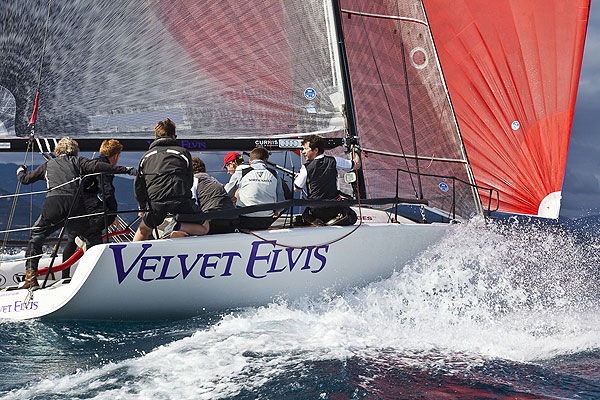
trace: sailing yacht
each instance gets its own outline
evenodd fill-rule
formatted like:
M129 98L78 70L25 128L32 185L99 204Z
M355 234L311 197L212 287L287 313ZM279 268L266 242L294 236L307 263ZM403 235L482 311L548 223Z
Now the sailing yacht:
M468 16L444 27L455 11L441 0L304 0L231 0L209 3L186 0L120 0L108 3L85 0L56 0L18 4L3 0L1 17L0 98L16 111L1 113L5 136L0 136L0 150L51 152L56 139L67 134L78 141L82 150L95 150L102 138L118 138L128 151L145 151L152 140L154 123L167 117L176 122L180 144L192 151L247 150L260 145L274 152L299 151L302 135L318 134L326 138L330 153L341 155L356 143L361 147L363 168L357 179L351 178L353 198L345 201L355 207L360 221L353 227L294 227L202 237L107 243L90 248L73 264L71 280L48 280L44 288L33 292L12 287L0 291L0 318L129 319L180 318L211 310L265 304L277 298L289 299L316 295L325 290L336 292L387 277L452 231L453 222L465 221L507 204L497 193L508 193L515 171L505 169L520 143L527 143L534 120L508 114L501 120L519 123L500 130L515 141L505 149L494 146L496 128L482 111L489 100L484 89L504 100L499 88L510 88L503 73L484 75L478 86L459 80L473 71L468 58L497 38L491 36L505 25L491 26L476 11L481 11L474 0L460 2ZM578 76L586 27L588 2L560 6L558 1L534 1L520 9L528 16L548 7L561 15L561 40L571 43L573 53L555 52L554 62ZM569 96L556 96L573 110L577 79L568 88ZM401 216L403 204L417 209L417 219ZM555 131L569 135L570 121L567 115ZM471 168L471 149L462 142L467 131L478 169ZM473 62L485 72L499 62L495 51L489 65ZM547 178L544 172L528 177L534 187ZM483 177L493 169L502 169L498 181ZM505 105L498 99L499 107L489 112L499 120ZM434 211L444 222L429 222L426 213ZM531 156L548 157L532 151L522 156L534 168ZM304 206L311 203L297 198L285 206ZM518 9L515 1L501 0L497 4ZM486 164L487 159L502 159L506 164ZM457 43L463 44L464 53L452 52ZM453 72L449 89L445 66ZM540 114L545 128L553 122ZM517 32L507 30L502 33L511 39ZM537 28L523 23L518 31ZM523 56L527 74L531 60ZM506 89L508 99L519 95ZM532 208L516 210L533 215ZM532 94L541 88L531 83ZM512 44L525 42L520 36Z

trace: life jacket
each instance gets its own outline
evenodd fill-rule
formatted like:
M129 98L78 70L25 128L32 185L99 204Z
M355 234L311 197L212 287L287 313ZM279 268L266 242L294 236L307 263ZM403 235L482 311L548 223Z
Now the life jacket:
M262 204L273 203L277 202L277 194L278 176L275 170L268 168L256 168L251 165L242 170L242 176L239 183L238 203L235 205L244 206L248 206ZM249 214L246 216L259 217L266 217L274 215L272 211L261 211Z
M79 186L79 180L76 180L66 185L63 184L81 176L79 160L78 157L72 156L62 155L48 161L46 167L46 174L45 179L49 190L46 197L59 196L75 196Z
M330 156L325 156L321 158L316 158L304 164L307 172L307 182L306 186L309 199L320 200L337 199L339 192L337 188L337 164L335 158Z
M261 169L255 169L254 167L250 166L250 168L244 168L242 171L242 179L249 173L255 171L263 171L265 170L269 172L276 178L277 178L277 174L275 170L271 168Z

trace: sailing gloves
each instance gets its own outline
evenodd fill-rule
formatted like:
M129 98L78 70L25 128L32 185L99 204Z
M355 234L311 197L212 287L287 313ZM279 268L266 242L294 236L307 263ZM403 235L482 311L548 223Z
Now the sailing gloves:
M17 176L22 172L23 172L23 173L27 171L27 166L23 165L19 166L19 167L16 172Z
M138 174L138 170L134 167L127 167L127 174L129 175L136 176Z

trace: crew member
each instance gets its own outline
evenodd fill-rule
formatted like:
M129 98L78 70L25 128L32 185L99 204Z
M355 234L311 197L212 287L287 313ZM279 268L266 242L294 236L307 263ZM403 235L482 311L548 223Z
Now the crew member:
M146 208L147 204L151 205L149 211L139 213L143 218L134 236L134 241L146 240L153 229L162 223L168 214L191 213L197 212L197 208L192 198L191 190L193 183L192 158L189 151L179 146L176 140L176 127L173 121L167 120L156 123L155 130L156 140L151 144L149 150L142 156L138 168L140 172L134 183L135 196L141 210ZM171 238L181 237L191 235L205 235L209 229L204 224L185 223L178 223L173 219Z
M109 213L108 220L108 226L113 226L117 229L121 229L118 216L115 214L118 209L113 182L114 175L110 174L106 174L101 178L98 176L88 176L82 180L82 196L85 209L87 214L104 213L105 211ZM118 140L112 139L103 141L100 147L98 156L94 158L97 162L106 163L113 165L117 165L123 146ZM102 231L106 228L104 215L97 215L89 218L90 230L87 235L88 242L100 243L102 240ZM74 234L70 231L67 242L63 250L63 263L67 261L76 251L77 247ZM62 270L62 278L69 278L69 268ZM104 185L101 187L100 181Z
M343 158L324 155L325 146L323 138L317 135L307 135L302 142L303 149L302 153L306 160L294 182L294 191L302 191L306 186L308 199L319 200L332 200L340 198L337 186L338 169L346 171L360 168L360 158L358 153L353 153L353 160L348 160ZM351 225L355 223L357 218L356 214L350 207L307 207L303 214L303 218L306 223L317 225Z
M224 158L224 160L223 169L227 169L226 170L229 175L233 175L233 174L238 166L244 163L244 161L242 155L236 152L229 152Z
M236 206L241 207L279 202L284 200L282 184L277 172L273 169L267 167L266 163L268 160L269 154L267 149L263 147L257 147L250 152L250 165L243 164L238 167L230 179L229 183L225 187L230 197L237 198ZM280 214L282 210L269 210L240 215L240 228L253 230L258 229L267 229Z
M223 185L218 180L206 173L206 167L204 162L198 157L193 157L192 162L194 173L194 185L192 189L192 193L201 212L206 212L233 209L234 207L231 197L228 196ZM231 233L239 226L239 217L232 218L216 218L205 222L210 225L208 234Z
M78 156L79 150L78 143L73 139L65 137L58 142L54 151L57 157L49 160L31 172L26 172L26 166L18 167L17 174L19 181L23 184L28 184L41 180L46 180L48 189L40 216L35 223L31 232L26 255L27 259L25 279L21 288L39 289L37 278L39 260L45 238L64 225L65 219L70 218L67 222L67 234L80 235L87 239L90 228L88 219L84 218L71 219L70 217L85 214L85 207L81 196L76 196L79 191L80 177L87 174L103 172L122 174L127 173L134 175L138 172L133 168L108 164ZM90 246L99 243L93 235L88 240Z

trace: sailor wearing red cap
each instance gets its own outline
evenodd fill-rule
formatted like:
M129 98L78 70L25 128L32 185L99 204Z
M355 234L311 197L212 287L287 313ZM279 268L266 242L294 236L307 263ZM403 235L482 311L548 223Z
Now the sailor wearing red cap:
M224 158L223 170L224 169L226 169L229 175L233 175L236 169L239 165L243 164L244 161L242 155L236 152L229 152Z

